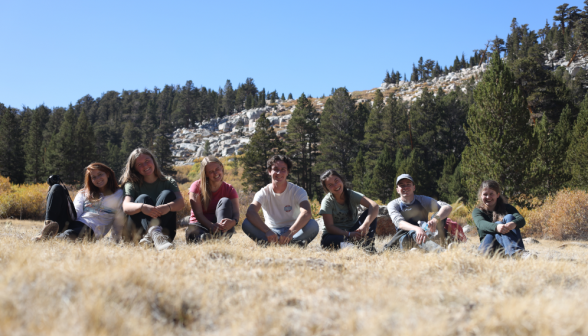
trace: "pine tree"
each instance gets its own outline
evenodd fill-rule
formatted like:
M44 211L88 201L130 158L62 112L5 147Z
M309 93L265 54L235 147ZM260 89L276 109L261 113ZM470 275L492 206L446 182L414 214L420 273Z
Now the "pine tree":
M362 149L360 148L357 156L353 164L353 190L361 192L365 194L366 192L366 182L367 178L366 173L366 166Z
M384 107L383 96L380 90L376 90L375 96L373 101L373 105L365 126L364 138L362 143L364 148L366 148L365 159L368 167L373 167L385 144L390 141L390 135L384 124L384 119L387 119L384 113L390 110Z
M73 108L70 107L65 113L61 124L59 128L59 132L53 135L47 150L47 163L46 169L48 174L52 175L56 174L61 176L62 180L67 183L75 183L78 174L75 170L77 159L76 156L77 152L75 138L75 118Z
M95 141L93 128L89 123L86 117L86 113L83 109L77 120L74 134L76 163L74 172L77 180L82 181L84 177L84 168L96 159L94 145ZM116 156L120 156L120 151L117 146ZM118 158L117 161L121 161ZM117 166L116 168L121 168Z
M155 112L155 104L153 100L150 100L147 105L147 108L141 125L142 137L142 146L148 148L152 146L154 139L154 135L157 125L156 117Z
M9 107L3 111L0 120L0 175L9 178L12 183L20 184L24 182L24 172L25 164L22 152L21 129L16 111Z
M204 146L203 152L203 156L207 156L211 154L210 145L210 141L208 140L206 140Z
M290 173L290 177L298 185L306 190L311 199L318 191L316 174L313 174L312 168L316 160L316 155L319 138L318 137L318 125L319 115L309 99L303 93L298 100L297 104L287 128L287 133L285 147L288 155L296 164Z
M45 150L43 134L50 112L43 104L34 110L29 129L28 137L25 141L24 151L26 164L25 169L27 180L34 183L40 183L46 178L44 168Z
M285 97L283 92L280 99L283 101L285 101Z
M588 153L588 94L580 105L580 112L576 120L571 137L571 141L566 154L566 165L571 176L571 180L569 183L569 187L576 188L588 189L588 155L585 153Z
M511 71L495 52L491 60L491 66L484 74L483 78L476 88L474 94L475 102L469 109L467 120L466 133L470 143L463 152L462 159L462 167L468 189L473 200L481 182L486 179L494 179L500 184L506 196L516 195L524 190L526 179L534 147L532 128L528 125L529 114L525 100L519 88L514 82L514 77Z
M439 195L439 199L451 203L455 202L461 198L464 203L468 201L468 194L467 189L464 183L463 176L461 172L461 164L457 162L456 156L452 153L445 159L442 175L438 182L438 187L437 191Z
M288 97L288 101L289 100L293 99L292 93L289 93Z
M271 180L267 172L266 164L270 157L276 154L281 150L283 146L266 116L263 113L256 122L255 132L251 138L249 143L244 147L244 154L241 160L241 163L244 169L243 174L244 184L248 186L250 190L258 190L271 182Z
M122 136L122 140L120 149L121 153L121 157L126 159L131 152L135 149L141 146L141 133L139 129L133 125L132 120L125 123L124 130Z
M396 171L392 154L387 144L385 144L383 149L378 158L371 175L370 181L367 187L367 194L372 197L378 199L383 202L386 203L392 200L394 196Z
M365 124L363 113L355 105L354 101L350 96L346 88L343 87L336 90L326 102L320 118L320 140L319 151L321 154L317 159L317 163L315 166L315 172L319 174L325 170L330 169L334 169L350 180L353 180L351 161L356 156L359 149L358 145L362 139L358 137L363 131Z
M536 156L531 165L531 178L533 181L533 195L539 196L543 196L554 193L567 183L570 179L565 162L566 154L570 141L571 126L570 122L571 118L571 109L567 105L560 117L558 124L554 128L544 116L534 130L535 136L537 140L537 145Z
M154 140L153 144L151 148L153 152L157 159L159 167L165 174L173 174L173 162L171 148L171 132L172 134L171 125L166 120L162 120L161 124L154 134Z

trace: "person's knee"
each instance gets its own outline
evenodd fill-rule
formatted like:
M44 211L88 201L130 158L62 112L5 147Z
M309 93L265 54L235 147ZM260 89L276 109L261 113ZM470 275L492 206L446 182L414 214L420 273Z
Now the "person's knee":
M507 223L511 222L515 220L515 217L511 214L506 214L508 215L504 216L503 220L506 224Z
M155 205L155 202L149 195L145 194L141 194L135 199L134 203L142 203L151 205Z
M163 201L163 203L167 203L172 202L176 200L176 196L175 193L169 190L163 190L159 195L158 199L162 199Z
M232 206L232 203L228 197L223 197L218 201L217 208L224 206L222 207Z
M307 233L315 235L315 236L318 235L318 234L320 230L318 223L314 219L310 219L308 223L304 226L304 231Z
M254 227L252 223L246 218L245 218L241 226L242 226L242 230L246 233L247 233L251 232Z

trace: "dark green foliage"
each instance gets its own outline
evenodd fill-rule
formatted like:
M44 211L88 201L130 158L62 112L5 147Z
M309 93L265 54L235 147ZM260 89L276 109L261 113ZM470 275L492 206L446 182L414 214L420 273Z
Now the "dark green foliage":
M9 178L11 182L20 184L24 182L25 175L24 174L25 162L22 153L22 145L21 128L16 111L9 107L3 111L0 117L0 175Z
M346 88L342 87L335 90L331 97L326 101L323 112L320 119L320 139L319 152L322 154L318 157L315 172L320 173L327 169L335 169L349 180L353 180L351 163L358 153L360 143L363 137L364 125L367 118L367 109L362 106L356 107L354 100L350 96Z
M46 148L43 137L43 133L50 114L50 110L42 104L34 110L28 132L28 136L24 142L25 162L26 160L25 172L27 180L34 183L39 183L45 180L46 176L44 169L45 148Z
M366 169L366 164L364 158L363 149L362 151L361 147L353 164L353 177L352 188L357 191L365 193L366 187L366 181L370 181L369 180L366 174L367 170Z
M283 146L276 134L268 119L262 114L256 122L255 132L251 138L249 143L244 147L244 155L241 160L241 164L244 168L243 172L244 184L251 190L258 190L271 182L271 180L266 169L266 164L271 156L279 153Z
M426 195L435 195L434 191L430 190L427 184L427 180L429 173L425 168L424 159L425 157L423 152L418 148L413 149L405 160L400 160L401 156L397 154L395 162L397 163L397 168L396 175L405 174L409 174L413 177L416 187L416 193Z
M363 146L366 150L365 159L368 166L373 167L380 153L383 149L386 142L390 141L390 136L389 131L384 122L384 119L389 120L388 113L391 109L386 109L383 100L383 96L380 90L376 90L375 97L373 101L373 105L365 126Z
M571 135L570 144L566 154L567 154L566 165L571 176L571 180L569 186L573 188L579 188L588 189L588 105L588 94L580 106L580 112L576 121Z
M82 181L76 179L80 173L71 167L77 167L75 132L75 128L76 122L73 108L70 107L65 113L58 132L52 136L47 151L47 155L46 168L47 174L52 175L56 174L61 176L62 180L67 183L78 183Z
M312 168L316 161L318 142L318 121L320 116L316 111L311 102L303 93L298 100L287 128L287 135L285 141L285 147L287 155L292 159L295 164L289 176L294 183L304 188L307 192L310 198L316 195L321 190L318 186L318 179L317 175L313 173Z
M536 196L544 196L555 193L570 180L570 178L565 160L571 137L571 109L567 105L561 114L559 122L555 125L544 117L535 127L534 131L537 142L536 156L531 166L531 170L529 178L533 181L532 186L531 193Z
M293 99L292 93L289 93L288 98L288 100Z
M94 132L86 117L85 111L83 109L77 120L74 133L75 164L74 166L75 180L82 181L84 177L84 168L96 159L94 145L95 143ZM120 151L117 145L116 150L117 159L120 154Z
M476 88L474 94L475 102L468 110L466 133L470 143L463 152L462 161L462 170L466 179L466 183L471 199L474 199L476 191L482 181L486 179L494 179L500 184L507 196L514 196L525 191L526 175L529 169L535 144L532 135L532 129L529 125L529 114L525 99L520 89L514 82L515 78L509 69L496 52L492 58L491 65Z
M165 174L170 174L173 172L172 167L173 163L171 149L171 134L173 131L170 124L166 120L162 120L160 125L155 132L154 137L154 141L151 147L152 150L157 159L159 167Z
M385 144L384 147L379 156L372 171L369 182L366 189L366 195L375 199L378 199L383 202L386 203L390 201L394 198L395 182L396 173L395 160L387 144Z
M446 159L444 163L443 171L439 180L437 190L439 197L439 199L450 203L456 202L460 197L464 203L468 201L468 191L464 182L464 178L461 172L461 166L457 161L454 155L450 154Z

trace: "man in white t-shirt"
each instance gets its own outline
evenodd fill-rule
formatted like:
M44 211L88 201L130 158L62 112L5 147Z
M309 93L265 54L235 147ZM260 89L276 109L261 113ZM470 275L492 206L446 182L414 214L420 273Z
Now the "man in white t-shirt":
M287 156L275 155L267 161L267 171L271 178L272 182L257 192L247 211L245 220L242 225L242 230L252 239L260 244L275 243L282 245L293 243L305 245L311 242L317 235L319 231L318 223L312 217L310 205L306 191L302 188L287 181L287 177L292 167L292 162ZM265 223L258 214L260 207L263 211Z

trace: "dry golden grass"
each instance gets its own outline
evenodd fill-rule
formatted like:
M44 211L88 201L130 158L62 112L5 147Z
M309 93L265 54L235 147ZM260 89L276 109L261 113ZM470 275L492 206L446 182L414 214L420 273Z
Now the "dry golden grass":
M588 264L588 248L571 244L559 249L560 242L544 240L527 248L539 253L539 259L524 261L480 258L469 251L476 246L472 241L455 250L440 254L400 253L366 254L356 249L347 249L336 252L322 251L318 245L318 238L306 249L291 247L258 247L242 233L238 233L228 242L213 242L200 245L185 245L181 230L176 241L176 249L160 253L130 245L116 245L105 242L75 244L56 241L33 243L28 239L40 228L41 222L0 221L0 335L194 335L531 335L588 335ZM384 241L380 239L376 244L380 249Z

